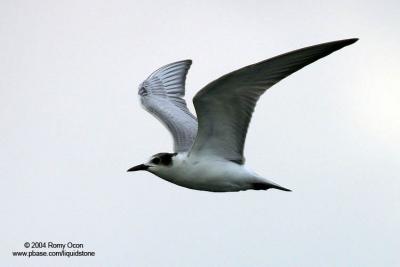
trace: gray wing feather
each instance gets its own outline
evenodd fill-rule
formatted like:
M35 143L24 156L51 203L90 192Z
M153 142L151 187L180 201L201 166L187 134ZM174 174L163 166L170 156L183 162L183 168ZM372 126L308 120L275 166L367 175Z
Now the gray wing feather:
M185 94L185 84L186 76L192 62L191 60L185 60L166 65L152 73L139 87L139 94L141 102L144 108L158 119L165 125L172 135L174 140L174 152L180 152L188 151L191 147L197 133L197 121L195 116L189 111L183 98Z
M346 39L317 45L293 51L240 69L223 76L207 85L200 91L196 95L193 100L198 118L199 126L199 131L190 153L194 153L199 154L203 153L220 157L240 163L244 163L243 151L247 131L256 103L261 95L269 88L279 81L307 65L333 52L357 41L357 39Z

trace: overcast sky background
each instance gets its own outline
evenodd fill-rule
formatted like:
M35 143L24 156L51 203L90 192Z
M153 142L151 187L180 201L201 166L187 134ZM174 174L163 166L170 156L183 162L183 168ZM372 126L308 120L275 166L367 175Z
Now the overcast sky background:
M379 266L400 266L400 104L399 1L202 1L198 4L193 1L36 1L2 0L0 4L0 213L0 262L2 266ZM172 138L159 122L141 108L137 98L137 86L155 69L170 62L190 58L194 61L187 80L187 99L191 109L193 95L209 82L230 71L288 51L319 43L358 36L359 41L299 71L267 91L258 104L249 131L245 151L248 165L257 172L294 191L290 193L275 190L217 194L190 190L168 183L149 173L126 173L126 169L144 161L157 152L172 151ZM25 251L25 241L82 242L86 251L96 251L96 257L39 257L35 258L11 257L11 251Z

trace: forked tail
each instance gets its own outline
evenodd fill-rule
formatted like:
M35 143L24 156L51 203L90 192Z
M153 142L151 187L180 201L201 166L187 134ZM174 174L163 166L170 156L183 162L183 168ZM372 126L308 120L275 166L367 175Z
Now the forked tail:
M257 183L253 183L253 189L256 190L266 190L271 189L271 188L280 190L285 191L291 192L291 190L274 183L270 182L265 182L263 183L259 182Z

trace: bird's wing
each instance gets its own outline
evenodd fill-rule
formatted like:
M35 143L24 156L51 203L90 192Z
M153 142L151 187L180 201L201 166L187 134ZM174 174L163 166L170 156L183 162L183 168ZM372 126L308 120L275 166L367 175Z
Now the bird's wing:
M186 76L192 62L191 60L185 60L173 63L162 67L151 74L139 87L139 94L141 102L144 108L162 122L172 134L174 141L174 152L180 152L188 151L191 147L197 133L197 120L188 109L183 98L185 94L185 84Z
M212 155L239 163L244 163L243 150L248 126L257 101L262 94L269 88L284 78L311 63L333 52L357 41L358 39L343 40L325 43L297 50L277 56L272 58L240 69L225 75L210 83L197 93L193 100L198 119L199 127L198 134L191 150L190 155L195 154Z

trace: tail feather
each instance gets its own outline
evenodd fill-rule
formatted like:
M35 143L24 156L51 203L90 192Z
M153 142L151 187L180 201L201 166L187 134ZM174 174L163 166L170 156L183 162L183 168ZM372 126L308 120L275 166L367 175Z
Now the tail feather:
M253 189L256 190L267 190L271 188L280 190L285 191L291 192L292 190L286 188L276 184L272 183L253 183Z

